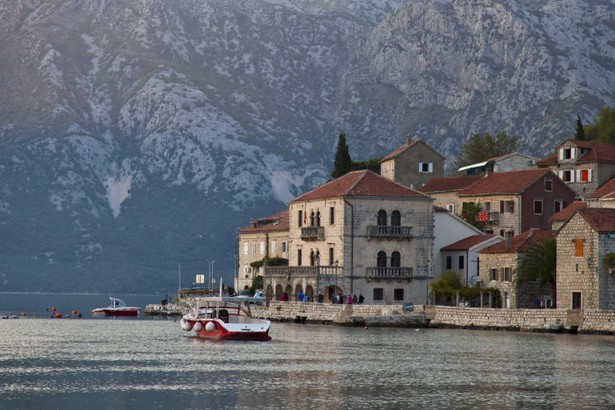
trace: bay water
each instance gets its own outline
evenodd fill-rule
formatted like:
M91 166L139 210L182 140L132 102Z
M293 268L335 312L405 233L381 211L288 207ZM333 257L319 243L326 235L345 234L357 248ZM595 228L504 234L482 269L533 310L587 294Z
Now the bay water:
M92 318L89 312L101 302L89 302L80 295L22 295L21 302L7 310L6 294L0 294L0 313L39 312L27 314L25 318L0 320L0 409L412 409L471 409L584 409L615 408L615 341L612 336L601 336L431 329L371 328L285 323L272 323L270 342L215 342L196 339L193 332L183 332L177 319L150 319L142 316L136 319ZM46 315L51 300L61 296L66 310L82 309L82 318L52 319ZM160 296L126 296L122 299L130 305L159 302Z

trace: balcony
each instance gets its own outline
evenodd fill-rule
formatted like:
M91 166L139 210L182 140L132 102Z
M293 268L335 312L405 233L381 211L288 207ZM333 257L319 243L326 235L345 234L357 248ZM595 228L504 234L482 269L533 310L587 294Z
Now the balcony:
M301 240L306 241L320 241L324 240L325 236L324 227L319 226L317 227L305 227L301 228Z
M412 226L382 226L378 225L376 226L369 226L367 235L368 239L397 239L401 240L406 239L412 239Z
M343 273L343 267L329 266L265 266L263 277L266 278L285 278L289 279L298 278L310 278L315 279L333 277L331 278L341 277Z
M418 277L413 276L413 267L367 267L367 278L370 279L418 279Z

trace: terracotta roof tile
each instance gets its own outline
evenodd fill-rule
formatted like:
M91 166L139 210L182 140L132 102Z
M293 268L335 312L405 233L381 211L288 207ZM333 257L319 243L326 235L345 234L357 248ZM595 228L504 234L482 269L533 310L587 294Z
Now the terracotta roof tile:
M558 146L560 147L564 144L570 142L580 148L588 150L585 154L578 159L578 162L608 162L615 163L615 146L609 143L593 142L589 141L567 140ZM547 166L556 164L558 161L558 155L553 155L551 156L536 162L538 166Z
M361 170L349 173L296 198L291 201L291 203L305 201L330 198L347 197L405 197L422 198L429 199L427 195L385 178L369 170Z
M255 233L264 232L285 231L289 230L289 213L288 208L269 217L251 221L251 225L240 230L240 233Z
M474 235L454 243L441 248L441 251L449 251L464 250L468 250L475 246L479 244L487 241L497 236L496 234L484 234L482 235Z
M615 233L615 209L611 208L582 208L577 211L588 223L594 230L600 233Z
M427 193L448 192L461 190L468 187L482 178L482 175L475 175L467 176L457 176L438 178L433 178L422 187L420 191Z
M513 237L511 242L507 244L506 241L503 241L483 249L478 252L481 253L488 253L492 254L497 253L520 253L527 252L532 245L546 238L553 237L555 236L555 231L551 230L545 230L531 229Z
M458 192L458 196L494 195L495 194L517 194L522 193L533 184L548 173L553 173L548 169L532 169L530 170L522 170L503 172L492 173L466 188Z
M586 197L589 199L615 199L615 175L609 179L609 180L599 187L591 194Z
M568 220L575 212L579 208L587 207L587 203L582 201L576 201L567 206L563 210L558 212L551 216L550 221L553 222L560 222Z

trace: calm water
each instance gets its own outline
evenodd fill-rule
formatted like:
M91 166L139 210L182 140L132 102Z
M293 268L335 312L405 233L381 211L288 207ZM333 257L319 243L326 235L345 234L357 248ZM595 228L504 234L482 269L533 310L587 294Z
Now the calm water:
M175 320L132 320L86 319L33 318L0 320L0 408L123 409L143 408L176 409L193 408L232 409L264 408L279 409L463 408L578 409L614 408L615 402L615 340L610 336L555 335L453 330L358 328L272 323L272 342L215 342L199 340L182 331Z

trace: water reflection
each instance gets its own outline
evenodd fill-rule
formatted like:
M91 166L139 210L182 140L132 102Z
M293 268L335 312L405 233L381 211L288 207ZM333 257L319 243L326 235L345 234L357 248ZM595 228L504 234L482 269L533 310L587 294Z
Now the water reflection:
M452 330L361 328L274 323L271 342L214 342L197 339L182 331L176 321L131 321L20 319L0 321L0 408L80 408L94 402L94 408L309 408L494 408L603 408L615 403L615 380L610 376L615 368L612 337L582 336Z

